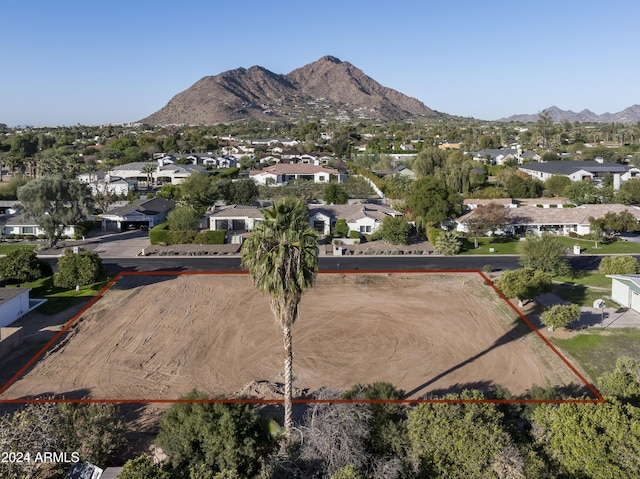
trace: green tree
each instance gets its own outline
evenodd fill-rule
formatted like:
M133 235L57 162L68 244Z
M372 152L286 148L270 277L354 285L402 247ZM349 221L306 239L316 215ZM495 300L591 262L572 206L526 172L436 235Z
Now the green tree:
M602 197L594 183L580 181L576 181L565 187L563 194L576 205L602 203Z
M459 253L462 248L462 240L459 234L455 231L443 231L438 237L434 245L435 249L444 255L449 256L455 255Z
M180 205L180 204L167 214L167 220L170 230L176 231L195 230L199 229L200 220L202 216L195 208L189 205Z
M505 296L510 298L515 297L519 302L520 307L524 306L524 302L532 299L539 295L550 291L552 283L550 275L539 270L535 270L531 268L522 268L514 270L508 270L503 273L498 281L498 286Z
M243 243L241 265L248 270L251 277L258 290L269 295L269 302L275 319L282 329L285 353L284 366L284 379L285 385L284 398L285 414L284 423L286 435L290 438L292 427L292 338L291 329L298 316L298 308L303 291L314 284L318 267L318 254L317 233L309 227L309 218L307 206L303 201L285 198L274 202L271 208L263 210L264 219L256 225L251 236Z
M351 464L343 467L338 470L330 476L330 479L365 479L361 473L358 468Z
M441 168L444 167L446 160L446 155L443 151L436 147L429 147L421 149L413 163L412 168L415 174L419 177L424 177L433 174L437 168Z
M348 199L347 195L340 185L336 183L328 183L324 189L323 195L323 199L326 204L346 204Z
M611 212L607 212L604 216L599 218L589 217L590 225L598 227L603 230L616 233L631 231L638 231L638 221L630 211L625 210L618 213Z
M632 357L626 356L622 356L617 359L614 371L604 373L598 378L597 382L600 391L604 396L615 397L622 401L633 403L636 406L640 406L640 362Z
M560 327L564 327L570 323L579 319L580 318L581 310L580 306L576 304L565 305L559 304L553 306L542 313L540 317L542 323L552 331Z
M90 191L88 186L75 179L69 180L59 176L53 176L31 181L18 189L17 195L22 207L22 211L26 217L34 220L43 229L49 240L49 247L55 247L62 235L66 227L79 223L92 212L93 202Z
M219 195L218 189L207 174L197 172L193 172L184 182L179 185L181 194L182 201L193 208L200 213L204 213L208 207L212 205Z
M123 466L122 470L117 477L119 479L171 479L171 475L169 472L162 469L157 465L156 465L151 457L147 455L142 455L127 461Z
M96 252L81 249L77 254L68 248L63 254L58 261L58 273L54 275L54 285L59 287L68 288L86 285L98 282L107 278L108 274L108 270Z
M559 463L569 477L575 477L595 479L608 479L616 477L634 479L640 478L640 409L629 404L623 404L613 398L602 404L584 404L566 403L558 405L541 405L536 408L533 415L534 433L538 443L543 447L549 456Z
M229 198L231 203L239 205L249 205L255 201L259 196L259 189L256 183L250 179L240 179L232 182L229 188Z
M554 275L567 275L570 271L565 246L558 237L548 234L540 235L528 235L524 241L520 243L521 261L524 267L530 268Z
M478 238L484 236L488 232L489 228L487 219L480 215L476 214L466 220L464 224L466 227L468 235L474 238L474 248L478 249Z
M410 227L406 220L401 216L386 216L383 221L381 229L382 238L387 242L393 245L407 245Z
M201 465L206 466L214 472L232 471L243 477L253 477L258 471L260 458L264 457L272 446L265 421L247 404L201 402L208 398L195 390L182 398L187 401L173 404L160 420L160 428L156 441L167 455L172 466L178 471Z
M564 175L554 175L547 179L544 183L544 188L553 196L563 196L565 188L571 184L572 182L570 178Z
M462 207L463 200L461 195L452 190L447 188L443 182L431 176L420 178L412 183L409 195L407 199L407 206L414 218L422 217L424 222L437 224L452 216L460 214Z
M51 276L53 273L49 264L39 259L34 251L29 249L18 249L8 253L5 257L0 258L0 278L4 283L19 285L23 283L35 281L41 278Z
M620 189L617 197L617 201L623 204L632 205L636 205L640 204L640 178L633 178L629 180L624 182L620 185Z
M608 256L602 258L599 267L600 272L607 274L636 274L640 273L640 264L636 258L631 256Z
M338 237L343 238L347 236L349 232L349 228L347 224L346 219L341 218L335 221L337 222L334 224L334 228L333 233Z
M477 402L463 403L452 402L448 403L421 403L407 413L407 424L412 457L420 464L421 477L444 477L489 478L495 477L492 467L500 451L509 447L511 441L508 433L502 427L503 415L494 404ZM481 392L465 390L459 395L447 395L444 399L459 400L481 400L486 399Z
M118 408L115 404L95 403L88 404L68 403L62 403L58 405L59 415L58 426L59 450L77 451L82 459L94 463L104 463L115 459L125 444L125 424Z
M539 181L532 178L520 176L518 173L510 176L506 183L505 187L509 196L512 198L534 198L538 196L541 188L541 185Z

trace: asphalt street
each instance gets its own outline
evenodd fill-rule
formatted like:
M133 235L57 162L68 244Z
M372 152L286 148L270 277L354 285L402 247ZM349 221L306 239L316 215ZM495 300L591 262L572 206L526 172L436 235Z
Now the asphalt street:
M435 256L413 256L409 257L395 256L339 257L321 257L319 261L319 270L324 271L349 271L396 270L462 270L466 269L481 270L485 265L489 264L496 270L514 269L520 267L519 256L455 256L451 257ZM114 274L123 271L170 271L174 272L187 271L241 271L239 257L184 257L148 257L126 258L103 258L104 263ZM601 260L600 256L585 255L569 257L571 268L577 270L596 270ZM45 259L55 268L58 258Z

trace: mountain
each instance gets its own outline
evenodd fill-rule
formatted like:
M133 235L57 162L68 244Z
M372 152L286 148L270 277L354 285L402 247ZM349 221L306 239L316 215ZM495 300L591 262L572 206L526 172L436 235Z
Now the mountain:
M186 90L176 95L161 109L140 121L147 124L207 124L230 123L241 120L252 119L266 120L307 118L326 119L378 119L399 120L426 117L436 118L446 116L431 109L418 100L381 85L351 64L330 56L325 56L317 61L297 69L285 75L274 73L260 66L234 69L217 75L204 77Z
M552 106L542 111L549 113L553 121L557 123L566 121L573 122L608 123L636 123L640 121L640 105L636 104L616 113L611 113L597 114L587 109L581 111L577 113L570 110L562 110L556 106ZM510 122L536 122L538 119L538 114L522 114L511 116L507 118L503 118L497 121Z

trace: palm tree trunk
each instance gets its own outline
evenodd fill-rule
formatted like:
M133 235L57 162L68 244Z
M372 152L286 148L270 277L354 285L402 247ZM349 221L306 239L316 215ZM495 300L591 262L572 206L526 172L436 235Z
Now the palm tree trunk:
M290 326L286 325L283 328L283 337L285 354L284 363L284 424L285 432L288 442L290 439L293 425L292 418L292 336Z

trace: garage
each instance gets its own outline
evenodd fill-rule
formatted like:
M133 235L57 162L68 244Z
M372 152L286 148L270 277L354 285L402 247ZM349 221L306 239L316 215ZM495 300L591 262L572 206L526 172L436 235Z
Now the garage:
M608 275L606 276L612 279L612 294L611 299L620 305L631 309L640 312L640 275L636 274L630 275Z
M123 231L138 230L148 230L149 228L149 221L124 221L122 224L121 230Z

